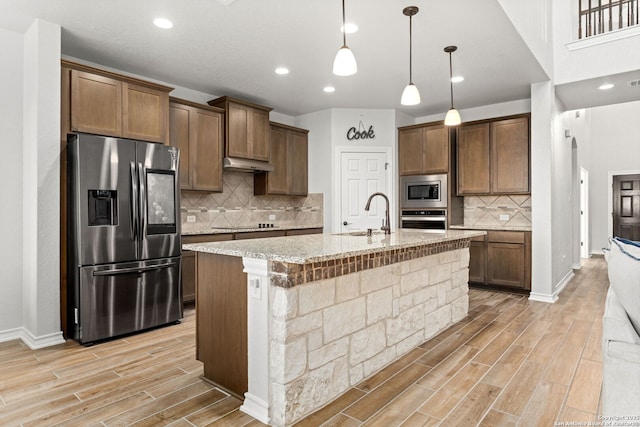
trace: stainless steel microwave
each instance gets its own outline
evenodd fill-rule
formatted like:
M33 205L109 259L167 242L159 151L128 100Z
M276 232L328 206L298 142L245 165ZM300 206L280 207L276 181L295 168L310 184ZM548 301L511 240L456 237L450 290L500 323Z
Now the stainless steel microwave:
M447 174L440 175L428 175L406 176L400 177L401 194L401 208L447 208Z

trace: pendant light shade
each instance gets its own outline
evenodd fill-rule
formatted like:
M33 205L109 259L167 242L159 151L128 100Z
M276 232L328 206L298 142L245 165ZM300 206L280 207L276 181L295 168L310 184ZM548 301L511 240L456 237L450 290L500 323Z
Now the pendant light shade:
M444 52L449 54L450 70L450 88L451 102L451 106L445 117L444 124L448 126L455 126L461 124L461 118L459 112L454 108L453 103L453 93L452 70L452 53L457 50L457 46L448 46L444 48Z
M347 76L355 74L357 71L357 63L353 54L346 44L346 28L345 5L345 0L342 0L343 30L343 44L336 55L333 65L333 74L340 76Z
M409 84L405 88L402 94L401 99L401 105L416 105L421 102L420 95L418 89L412 81L412 16L418 13L419 9L415 6L409 6L403 9L403 13L405 16L409 16L410 24L409 23L410 37L410 45L409 70L410 68Z

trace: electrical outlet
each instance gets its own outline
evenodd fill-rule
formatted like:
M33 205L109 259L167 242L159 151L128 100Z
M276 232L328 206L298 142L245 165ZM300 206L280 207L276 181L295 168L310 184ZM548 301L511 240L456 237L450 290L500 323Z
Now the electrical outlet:
M249 282L249 294L252 298L257 299L261 299L261 281L258 277L258 279L250 279Z
M195 223L196 221L196 216L194 215L187 215L186 221L188 222L186 223Z
M502 221L508 221L509 219L509 214L500 214L499 220L500 219Z
M268 219L271 221L276 220L276 215L274 214L269 214Z

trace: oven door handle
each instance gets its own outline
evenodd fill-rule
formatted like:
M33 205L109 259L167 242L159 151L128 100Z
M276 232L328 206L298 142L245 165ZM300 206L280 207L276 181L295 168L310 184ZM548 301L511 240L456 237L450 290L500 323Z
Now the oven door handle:
M419 216L421 217L401 217L401 221L435 221L445 221L446 217L442 216L442 217L435 216L429 217L425 217Z

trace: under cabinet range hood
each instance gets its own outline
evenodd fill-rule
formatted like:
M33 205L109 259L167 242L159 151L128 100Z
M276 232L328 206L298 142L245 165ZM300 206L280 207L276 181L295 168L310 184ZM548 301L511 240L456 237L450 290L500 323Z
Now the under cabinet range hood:
M223 166L224 170L232 171L247 172L272 172L274 169L273 165L265 161L252 160L248 159L239 158L231 157L225 157L223 161Z

